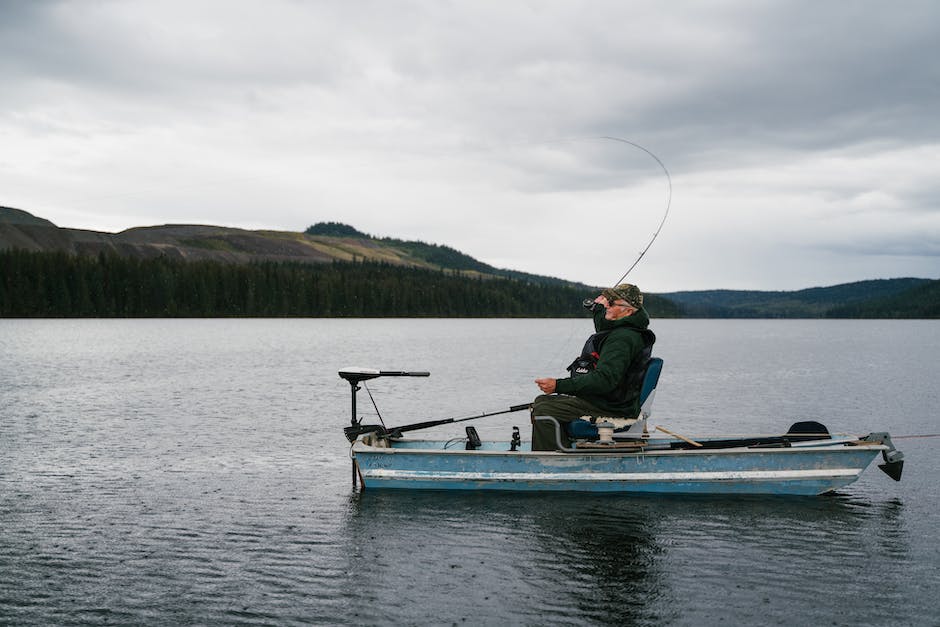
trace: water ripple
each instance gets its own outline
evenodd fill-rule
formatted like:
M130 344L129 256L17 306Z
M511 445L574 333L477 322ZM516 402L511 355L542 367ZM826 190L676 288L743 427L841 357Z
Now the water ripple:
M421 367L435 372L434 392L415 410L422 382L376 383L374 390L390 423L464 414L459 408L478 406L480 389L493 389L493 402L517 403L520 386L531 384L522 363L558 321L298 321L1 321L5 351L0 376L0 625L189 624L221 625L790 624L932 624L940 613L940 546L935 540L940 518L937 457L929 444L908 440L905 481L893 485L872 468L850 491L828 498L788 499L352 492L347 444L339 429L348 423L348 389L334 373L348 363L401 364L404 347L420 346ZM677 322L659 336L673 367L658 404L663 415L680 415L711 401L700 372L718 368L690 337L716 347L747 340L748 328L684 325ZM879 328L866 342L884 359L877 370L832 381L850 398L902 375L908 390L931 386L930 367L893 373L894 356L937 355L929 334L899 335L900 330ZM784 379L793 386L807 374L775 356L801 344L791 335L767 336L763 325L752 356L742 355L742 376L757 392ZM818 394L789 395L771 402L808 403L783 410L721 396L722 410L760 422L771 412L842 415L842 406L818 407ZM453 383L469 363L485 363L508 350L516 371L502 383L495 372L482 373L468 389ZM913 393L897 411L898 429L921 430L936 412ZM481 421L481 431L504 436L513 422L496 418ZM396 339L389 353L360 339L384 333Z

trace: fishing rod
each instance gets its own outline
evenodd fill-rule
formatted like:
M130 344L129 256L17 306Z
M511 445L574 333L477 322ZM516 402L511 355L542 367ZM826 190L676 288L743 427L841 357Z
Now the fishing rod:
M640 262L657 238L665 223L671 207L672 191L672 185L671 176L667 168L657 155L640 144L621 138L609 136L602 136L603 139L624 143L639 149L647 154L656 161L665 174L667 185L667 196L664 214L657 228L653 234L650 240L642 250L637 258L621 276L618 280L614 282L614 286L619 285Z
M618 137L604 135L592 137L580 137L545 141L536 143L552 144L557 143L565 143L597 139L618 142L629 145L642 151L654 160L662 170L665 176L667 190L665 208L663 215L655 231L645 246L634 261L613 285L615 286L621 283L639 263L654 243L662 229L670 212L672 196L672 184L671 175L668 169L660 158L650 150L642 145L633 141Z
M640 252L638 256L622 275L612 284L613 288L622 283L625 279L640 262L656 240L668 217L671 208L672 194L672 184L670 172L661 159L649 149L633 141L613 136L600 136L594 139L599 139L623 143L638 149L650 156L662 170L666 179L666 196L665 209L661 219L655 231L646 245ZM583 307L593 313L600 305L592 299L585 299L582 303ZM566 348L575 332L572 325L570 336L560 346ZM556 354L551 363L555 363L559 354Z
M359 424L344 428L344 432L347 438L351 442L355 441L359 436L368 433L379 433L392 437L399 437L402 433L441 425L461 422L526 410L531 407L531 402L512 406L507 409L498 411L480 413L471 416L427 421L389 428L379 425L363 425Z
M352 417L351 426L345 428L344 432L349 441L353 442L361 435L368 433L380 433L386 435L399 436L405 432L521 411L531 407L531 403L515 405L506 410L487 412L465 417L426 421L398 427L388 428L383 425L362 425L356 415L356 403L355 396L359 383L369 379L381 376L429 376L427 372L391 372L353 368L340 371L340 375L350 383L352 390ZM619 285L639 263L654 243L666 222L671 207L672 191L671 175L662 160L650 150L635 142L621 138L610 136L601 136L600 139L618 142L632 146L642 151L654 159L665 174L667 185L667 195L664 214L651 238L634 261L614 284Z

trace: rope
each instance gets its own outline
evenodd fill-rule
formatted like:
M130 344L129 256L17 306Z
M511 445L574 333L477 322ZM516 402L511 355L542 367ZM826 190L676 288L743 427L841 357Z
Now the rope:
M925 438L929 438L940 437L940 434L916 434L912 435L907 435L891 436L893 440L896 439L910 439Z
M798 436L803 437L817 437L821 438L826 437L839 438L857 438L864 437L857 434L847 433L799 433L795 434L791 433L770 434L766 433L746 433L724 434L695 434L695 437L700 438L726 439L747 438L776 437ZM940 437L940 434L912 434L910 435L891 435L891 440L906 439L929 438Z

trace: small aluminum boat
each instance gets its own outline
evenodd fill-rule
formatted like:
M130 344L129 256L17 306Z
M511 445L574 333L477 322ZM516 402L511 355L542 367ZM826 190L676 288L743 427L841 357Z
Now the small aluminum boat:
M654 383L645 390L640 419L632 426L615 434L605 425L584 424L568 434L573 443L564 445L560 436L556 451L532 451L530 443L521 441L517 428L507 441L480 441L473 427L467 427L467 437L448 440L421 440L404 437L404 432L525 409L527 405L514 406L508 410L461 418L430 421L394 428L363 424L356 418L356 394L362 381L381 376L428 376L427 372L407 372L349 368L338 372L352 387L352 425L344 430L352 445L354 485L358 478L364 489L498 490L509 491L569 491L633 493L819 495L852 484L880 453L885 463L878 466L895 480L900 480L904 455L895 448L888 433L873 433L863 436L832 436L819 422L796 423L784 434L755 437L713 438L690 438L659 428L670 437L652 437L646 429ZM563 427L551 417L535 418L554 422L559 436Z

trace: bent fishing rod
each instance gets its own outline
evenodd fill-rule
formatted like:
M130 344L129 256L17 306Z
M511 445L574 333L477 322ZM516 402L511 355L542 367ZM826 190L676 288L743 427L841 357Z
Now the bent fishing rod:
M640 262L655 241L663 227L669 214L671 206L672 192L672 185L671 176L668 170L662 161L651 151L639 144L625 139L609 136L602 136L603 139L624 143L639 149L647 154L656 161L665 174L667 185L667 196L664 214L658 226L649 241L639 254L636 259L613 285L615 286L620 284Z
M671 208L672 194L672 182L670 172L661 159L650 150L636 142L613 136L600 136L594 139L599 139L617 142L631 146L644 152L656 162L665 175L666 183L666 199L664 212L658 225L651 237L637 257L621 276L613 282L612 287L621 284L640 262L656 240L662 229L668 217ZM581 304L585 309L594 312L596 308L602 306L591 299L584 299ZM562 345L566 347L571 338L570 336ZM574 332L574 328L572 327L571 336Z
M340 371L339 375L350 383L352 394L352 418L351 425L343 430L350 443L365 433L380 433L386 435L398 436L405 432L521 411L531 407L531 403L512 405L509 409L491 412L485 412L465 417L426 421L390 428L380 425L362 425L356 416L356 393L359 389L359 382L382 376L429 377L429 372L384 371L356 368L348 368ZM640 262L656 240L666 221L671 207L672 193L671 175L662 160L650 150L635 142L621 138L610 136L601 136L600 139L618 142L629 145L641 150L655 160L664 173L667 185L667 194L665 208L662 218L650 239L634 261L614 284L615 286L621 283ZM584 306L588 306L587 300Z

